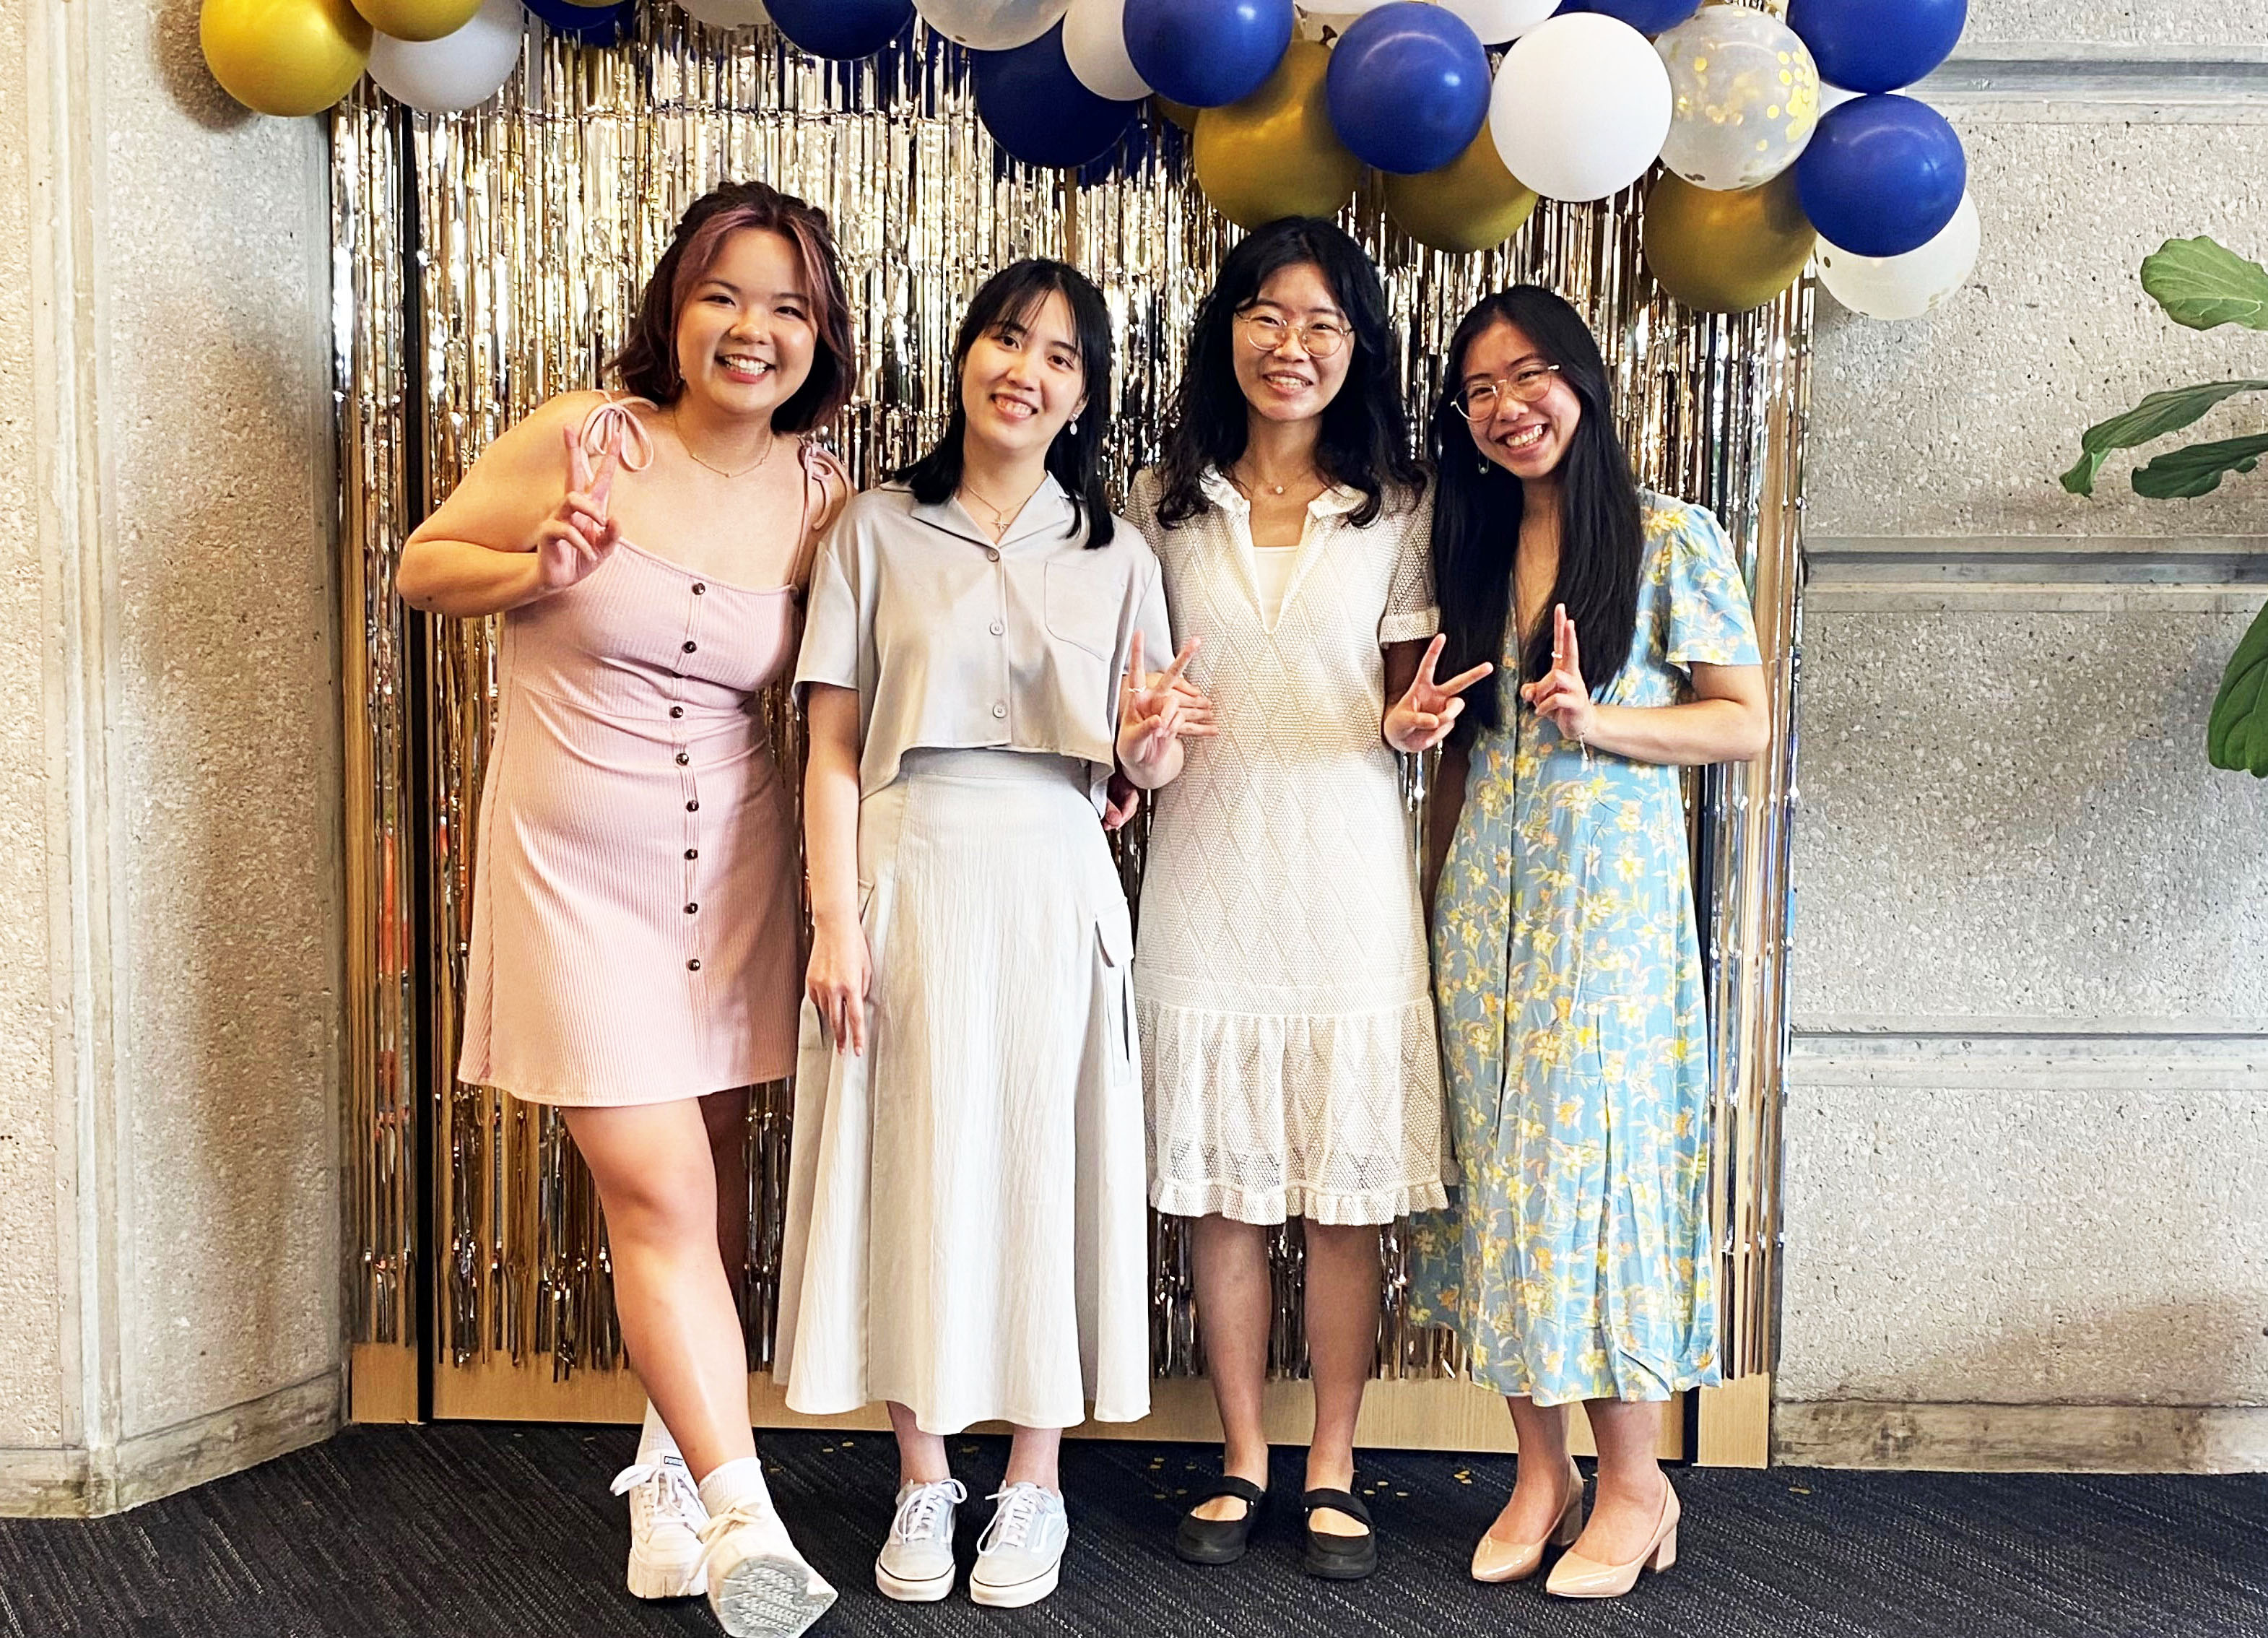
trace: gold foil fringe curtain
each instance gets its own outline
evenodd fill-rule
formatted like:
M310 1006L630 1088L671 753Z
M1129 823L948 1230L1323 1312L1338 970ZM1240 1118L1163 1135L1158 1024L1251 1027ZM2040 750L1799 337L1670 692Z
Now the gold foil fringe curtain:
M1152 117L1085 182L1001 160L974 113L962 58L926 34L869 62L822 65L781 44L772 32L714 33L659 6L621 49L588 52L532 33L524 69L491 109L446 118L413 114L364 90L334 115L335 241L347 623L364 638L350 694L357 1340L409 1345L420 1336L414 1272L421 1235L431 1233L438 1361L550 1356L558 1371L622 1365L595 1197L556 1116L453 1078L469 911L470 849L496 678L488 623L406 619L391 590L400 541L502 429L555 392L594 386L683 207L719 180L762 178L825 208L839 235L861 351L861 394L828 438L863 484L918 453L944 423L953 332L977 283L1018 255L1063 255L1097 279L1117 326L1121 363L1110 469L1119 483L1153 455L1197 307L1235 232L1209 210L1188 174L1182 136ZM1616 374L1624 429L1643 483L1714 506L1749 561L1768 654L1777 655L1781 757L1696 780L1696 874L1709 949L1719 1085L1715 1159L1728 1363L1737 1375L1770 1368L1800 458L1810 314L1808 285L1741 318L1690 316L1655 293L1642 269L1637 199L1630 194L1595 206L1545 206L1507 247L1469 258L1423 251L1393 232L1368 197L1347 218L1379 262L1406 340L1405 386L1416 425L1432 402L1450 333L1479 294L1521 280L1556 286L1590 316ZM752 1362L768 1353L784 1181L788 1098L760 1088L752 1117L748 1314ZM1198 1368L1187 1249L1174 1223L1155 1228L1154 1343L1162 1374ZM1425 1376L1453 1363L1445 1337L1403 1323L1398 1236L1391 1233L1381 1370ZM1302 1369L1296 1229L1278 1243L1276 1367ZM432 1201L418 1199L414 1143L432 1142ZM438 1096L418 1130L419 1053Z

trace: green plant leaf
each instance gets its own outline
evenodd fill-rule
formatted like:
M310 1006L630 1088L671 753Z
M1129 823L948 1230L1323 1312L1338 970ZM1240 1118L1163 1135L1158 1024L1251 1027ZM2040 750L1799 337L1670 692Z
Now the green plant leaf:
M2264 609L2237 647L2213 706L2208 726L2208 756L2213 767L2268 778L2268 607Z
M2268 435L2254 435L2238 439L2198 444L2158 456L2132 475L2134 492L2149 498L2189 498L2213 492L2228 472L2253 472L2264 454L2268 454Z
M2108 454L2114 450L2135 447L2192 424L2226 399L2243 393L2268 390L2268 380L2252 379L2197 385L2149 395L2132 410L2088 428L2081 438L2083 454L2079 462L2061 477L2062 485L2073 494L2089 495Z
M2170 240L2142 263L2141 281L2145 289L2176 323L2202 331L2234 322L2256 329L2268 329L2268 269L2238 255L2205 236L2185 240Z

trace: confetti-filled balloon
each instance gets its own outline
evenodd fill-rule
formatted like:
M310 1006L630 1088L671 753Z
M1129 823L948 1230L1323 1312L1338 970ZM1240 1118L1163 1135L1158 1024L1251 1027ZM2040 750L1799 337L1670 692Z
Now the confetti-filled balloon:
M915 13L911 0L766 0L774 21L789 41L814 55L832 60L850 60L874 55L900 37L912 24Z
M232 97L258 113L287 117L318 114L338 102L364 71L372 42L372 29L346 0L205 0L200 17L200 44L213 77Z
M1419 174L1449 164L1469 145L1486 122L1491 92L1487 50L1469 26L1440 6L1396 0L1357 18L1332 51L1327 82L1331 118L1343 142L1360 160L1392 174Z
M1125 0L1072 0L1064 21L1064 51L1071 71L1087 90L1111 100L1139 100L1151 94L1152 89L1134 67L1125 42L1124 20Z
M1846 103L1824 117L1812 142L1794 167L1805 211L1823 239L1857 255L1877 257L1902 256L1927 244L1952 221L1967 184L1966 158L1959 137L1942 115L1926 105L1899 95L1867 95Z
M1293 35L1295 20L1293 0L1125 0L1124 34L1133 68L1164 97L1196 108L1226 106L1256 92L1278 68Z
M368 67L371 77L384 92L409 107L433 113L460 111L483 104L497 94L520 61L527 17L519 0L483 0L473 18L453 34L434 41L408 42L380 34L374 40Z
M1922 79L1947 59L1962 35L1969 0L1791 0L1787 23L1808 45L1823 77L1836 85L1867 93L1896 91Z
M934 31L963 46L976 50L1005 50L1029 44L1049 32L1062 18L1069 0L916 0L917 10Z
M1669 72L1674 99L1671 127L1660 157L1683 179L1703 188L1740 191L1762 185L1793 165L1814 136L1820 112L1820 84L1815 66L1800 38L1767 13L1728 5L1713 5L1657 39L1656 47Z
M353 0L354 6L377 33L408 41L423 42L438 40L461 29L479 9L480 0Z
M1388 175L1382 190L1388 218L1416 242L1439 250L1464 254L1492 248L1508 240L1530 218L1539 196L1513 178L1505 166L1491 134L1484 129L1458 159L1447 166L1419 175Z
M1200 114L1192 146L1196 179L1212 206L1241 227L1256 228L1285 215L1334 217L1353 195L1361 175L1361 164L1339 141L1329 118L1325 82L1331 52L1319 43L1294 41L1285 49L1276 70L1257 91L1231 106L1206 108Z
M1498 68L1491 112L1491 129L1506 168L1523 183L1549 198L1580 202L1601 199L1638 180L1659 156L1669 127L1672 101L1668 75L1650 41L1625 24L1603 16L1579 14L1555 17L1513 42Z
M972 53L972 74L979 117L1005 151L1027 163L1053 168L1076 168L1099 157L1116 143L1139 112L1137 101L1105 100L1081 85L1066 61L1060 25L1032 42L1008 51Z
M1927 244L1904 255L1888 258L1859 257L1822 240L1818 244L1819 280L1843 306L1867 317L1890 321L1912 320L1932 311L1964 285L1975 266L1981 246L1981 224L1972 198L1965 193L1951 223Z
M1793 177L1786 174L1754 189L1739 192L1701 188L1670 173L1658 177L1647 196L1644 216L1644 256L1649 270L1671 297L1697 312L1742 313L1775 299L1800 276L1815 244L1815 232L1801 210Z

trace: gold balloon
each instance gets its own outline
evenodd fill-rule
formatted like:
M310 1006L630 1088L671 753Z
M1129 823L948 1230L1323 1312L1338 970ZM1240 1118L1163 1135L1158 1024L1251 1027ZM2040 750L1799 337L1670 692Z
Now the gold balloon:
M1737 192L1705 189L1664 171L1647 196L1644 210L1644 253L1646 264L1664 290L1680 303L1702 313L1744 312L1774 299L1800 276L1815 244L1815 232L1800 208L1792 170L1759 188Z
M481 0L352 0L355 8L376 32L407 41L429 41L447 36L465 26L480 9Z
M1192 148L1197 180L1211 205L1233 222L1250 230L1286 215L1335 216L1354 194L1363 167L1337 138L1328 112L1325 87L1330 49L1313 41L1293 41L1269 80L1243 101L1200 112Z
M1505 166L1489 129L1485 128L1462 155L1437 171L1416 175L1387 175L1384 181L1384 203L1388 218L1414 241L1435 249L1462 254L1491 249L1510 238L1528 218L1537 205L1538 196L1514 179Z
M1194 133L1198 116L1203 110L1153 94L1152 100L1167 119L1185 131Z
M204 0L200 22L201 44L209 67L221 86L243 105L262 114L289 117L320 113L340 100L364 71L372 43L372 28L347 0Z

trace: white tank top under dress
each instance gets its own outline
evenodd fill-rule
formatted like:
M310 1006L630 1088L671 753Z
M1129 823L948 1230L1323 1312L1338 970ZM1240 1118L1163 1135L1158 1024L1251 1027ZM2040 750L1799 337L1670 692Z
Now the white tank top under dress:
M580 583L502 616L497 719L480 804L460 1078L535 1103L618 1106L681 1099L782 1078L793 1070L796 1005L802 985L799 885L794 808L754 702L793 656L797 589L735 586L626 541ZM581 438L595 460L612 447L627 470L647 465L652 446L628 401L608 400L585 418ZM806 536L823 502L829 458L804 443Z

